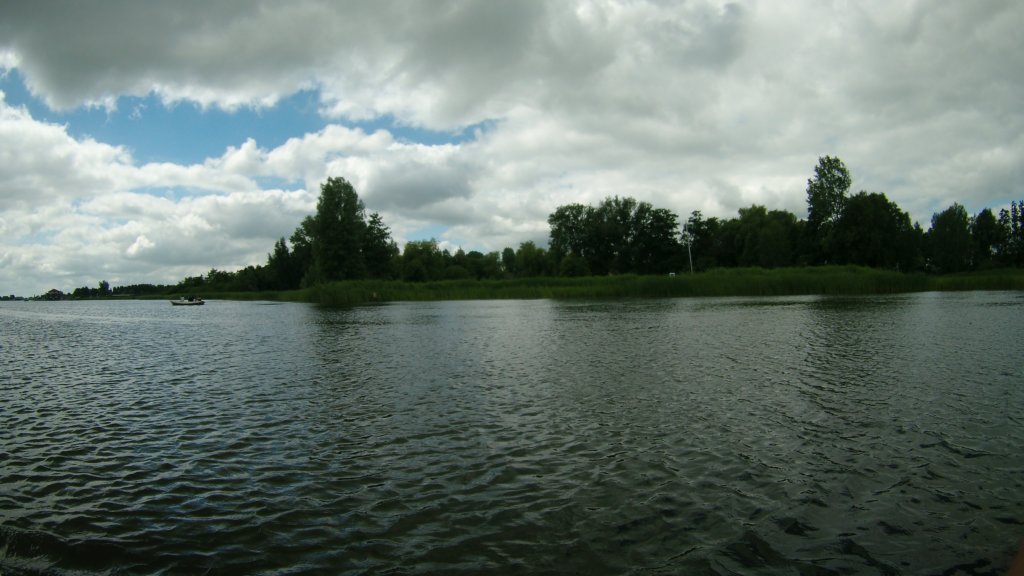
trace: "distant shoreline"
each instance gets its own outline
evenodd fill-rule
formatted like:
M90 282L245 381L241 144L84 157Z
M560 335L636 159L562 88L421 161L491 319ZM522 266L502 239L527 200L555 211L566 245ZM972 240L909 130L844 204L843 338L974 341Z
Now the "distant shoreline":
M280 291L225 292L196 289L183 292L137 295L124 294L89 298L64 298L72 300L168 300L192 295L214 300L305 302L329 306L349 306L381 302L525 299L588 299L819 295L870 295L941 291L1024 290L1024 269L999 269L944 275L909 273L854 266L816 266L772 269L752 268L723 268L693 274L661 275L627 275L564 277L541 277L498 280L449 280L422 282L395 280L359 280L334 282L297 290Z
M929 275L921 273L904 273L853 266L823 266L815 267L764 269L757 268L719 269L693 274L648 276L628 275L574 277L543 277L501 280L451 280L428 282L412 282L393 280L362 280L335 282L293 291L211 293L202 295L208 299L259 300L308 302L328 306L348 306L380 302L508 299L661 298L747 296L823 295L863 295L942 291L1001 290L1024 290L1024 269L1005 269L946 275Z

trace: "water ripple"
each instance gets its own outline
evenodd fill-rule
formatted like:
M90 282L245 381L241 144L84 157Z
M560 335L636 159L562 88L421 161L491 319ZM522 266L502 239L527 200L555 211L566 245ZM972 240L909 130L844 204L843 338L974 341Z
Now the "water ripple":
M0 574L354 573L831 574L1002 573L1023 524L1021 380L1006 364L1024 353L1016 332L1024 313L1015 293L851 298L803 298L604 302L498 302L403 304L330 311L295 305L213 302L199 311L144 302L4 303L0 314Z

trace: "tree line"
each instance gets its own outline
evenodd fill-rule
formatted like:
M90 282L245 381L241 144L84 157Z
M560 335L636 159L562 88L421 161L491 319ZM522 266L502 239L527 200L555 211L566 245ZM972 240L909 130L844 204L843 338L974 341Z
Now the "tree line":
M787 211L771 210L756 205L740 210L738 218L729 219L705 218L695 211L687 222L686 232L697 269L739 266L779 267L830 264L851 264L884 269L946 273L1024 265L1024 201L1011 203L1010 209L1001 209L998 218L989 207L971 217L962 205L955 203L932 216L930 230L924 231L918 222L912 224L909 215L882 193L859 192L850 196L851 177L848 170L839 158L825 156L820 159L807 185L808 218L802 221Z
M305 218L287 241L282 237L277 241L264 266L251 266L235 273L212 270L205 276L187 278L179 284L180 290L291 290L326 282L372 278L414 282L468 279L498 279L560 275L577 276L599 274L663 274L681 267L683 250L677 216L671 212L631 198L609 198L594 207L580 204L561 206L549 218L551 229L550 248L541 247L530 241L490 253L443 250L435 239L410 241L400 250L378 212L369 214L351 184L346 179L331 177L322 186L315 214Z
M821 156L806 187L808 214L805 220L786 210L772 210L757 204L739 210L735 218L706 217L696 210L682 223L674 212L630 197L609 197L594 206L575 203L559 206L548 217L550 230L547 248L528 241L490 253L442 250L436 240L409 241L400 249L379 213L368 213L354 188L345 178L332 177L322 184L315 214L305 217L288 240L282 237L275 244L264 265L250 266L234 272L213 269L205 275L185 278L168 292L291 290L327 282L373 278L414 282L454 279L498 279L549 276L677 273L728 267L776 267L848 264L910 272L950 273L998 267L1024 266L1024 201L1015 201L997 215L988 207L972 216L958 202L932 216L930 228L926 231L883 193L861 191L850 195L852 177L839 157ZM99 289L81 288L84 295L147 293L164 287L145 285L111 289L102 282Z

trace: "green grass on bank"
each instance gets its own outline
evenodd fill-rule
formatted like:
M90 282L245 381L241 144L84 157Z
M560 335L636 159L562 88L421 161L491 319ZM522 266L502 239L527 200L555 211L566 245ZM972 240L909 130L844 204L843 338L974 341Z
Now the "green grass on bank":
M384 280L367 280L336 282L296 291L236 292L194 292L208 299L310 302L330 306L348 306L375 302L508 299L573 299L807 295L862 295L936 291L999 290L1024 290L1024 269L1002 269L951 275L910 274L853 266L811 267L771 269L752 268L720 269L694 274L680 274L674 277L629 275L573 278L559 277L542 277L502 280L453 280L419 283ZM180 294L160 298L178 298Z
M772 269L747 268L739 269L719 269L691 275L663 276L641 276L631 275L573 278L549 277L503 280L458 280L418 283L373 280L336 282L293 293L273 293L271 298L264 297L267 293L245 295L250 299L275 299L313 302L329 306L347 306L371 302L549 298L560 299L588 298L758 296L805 295L860 295L952 290L1024 290L1024 270L1000 270L943 276L904 273L853 266Z
M997 290L1024 290L1024 269L998 269L957 274L929 277L931 285L930 290L941 291Z

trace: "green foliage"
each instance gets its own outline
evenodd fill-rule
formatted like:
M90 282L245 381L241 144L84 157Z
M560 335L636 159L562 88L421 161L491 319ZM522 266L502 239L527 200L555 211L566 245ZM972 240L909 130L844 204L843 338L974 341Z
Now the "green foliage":
M454 280L469 279L473 277L470 271L462 266L457 264L448 266L444 269L444 279Z
M840 217L846 200L846 195L852 183L852 179L844 163L838 158L830 156L820 157L813 177L807 181L807 200L808 208L807 231L813 240L813 260L817 262L826 262L832 257L831 248L833 229Z
M444 277L453 279L458 278L491 279L496 279L504 277L499 254L495 252L484 254L478 251L465 252L460 248L453 256L444 251Z
M996 250L1000 261L1005 265L1024 266L1024 200L1011 202L1010 210L1002 209L998 221L1000 229L1000 244Z
M973 250L972 259L976 269L986 269L995 266L1000 247L1005 241L1005 234L992 210L984 207L972 220L970 229Z
M411 241L406 244L401 259L401 269L400 274L402 279L411 282L423 282L443 279L445 266L444 257L437 244L435 239L420 241Z
M1024 270L1019 268L1011 269L1004 268L1000 269L990 269L978 272L972 272L928 277L928 290L945 291L994 290L1024 290Z
M331 177L321 187L321 192L313 225L313 256L317 281L329 281L362 278L366 271L363 250L364 238L366 234L365 208L351 184L344 179Z
M599 275L628 273L631 262L631 249L630 242L632 235L631 223L632 217L637 208L637 200L630 198L616 198L607 198L595 209L588 213L586 234L587 238L586 249L584 253L592 274Z
M307 287L315 283L311 271L314 263L313 250L315 221L312 216L306 216L293 233L290 239L292 246L291 257L293 265L291 269L294 275L289 278L288 284L292 285L297 281L301 287Z
M688 259L692 257L695 270L701 271L725 265L724 263L722 242L723 238L722 230L723 224L719 219L714 217L705 219L700 211L693 211L686 224L686 236L690 244Z
M567 277L579 277L591 275L591 271L587 262L584 258L575 254L569 254L562 258L559 269L559 275Z
M435 300L573 298L773 296L794 295L859 295L886 294L938 290L992 289L1024 289L1024 272L1018 270L940 277L853 266L818 266L771 269L755 268L717 269L693 275L663 276L629 275L573 277L557 276L504 280L447 280L419 283L372 280L337 282L317 286L306 294L311 301L330 306L348 306L374 302Z
M104 298L112 296L114 292L111 289L109 283L105 280L99 281L98 288L91 288L84 286L75 289L70 295L72 298L79 299Z
M949 273L961 272L970 268L973 249L970 231L970 221L967 213L963 206L956 203L941 212L933 215L932 226L929 236L929 243L932 263L940 272Z
M677 214L662 208L653 208L649 203L640 202L632 216L629 246L629 255L631 259L630 269L639 274L664 274L679 269L682 253L679 235L679 226Z
M136 298L150 296L161 296L171 293L173 286L146 284L134 284L136 285L117 286L112 288L112 295L116 297L131 297Z
M785 211L767 211L764 206L753 205L749 208L739 210L739 219L734 239L738 266L757 266L767 268L772 268L792 265L794 261L794 246L797 221L795 215Z
M848 199L835 226L832 247L835 262L908 271L913 269L918 247L915 230L911 224L909 215L887 199L884 194L861 192Z
M693 212L687 222L686 236L691 240L690 252L696 270L706 270L718 267L755 266L771 268L796 265L800 250L802 235L802 225L791 212L776 210L769 211L763 206L753 205L739 210L739 218L724 220L715 218L705 219L699 211Z
M292 254L287 245L283 236L275 244L273 252L269 254L266 269L268 288L273 290L290 289L298 288L301 277L295 268Z
M545 275L550 272L549 265L549 253L542 248L537 247L534 242L529 241L521 243L515 254L516 269L514 275L521 278L526 277L535 277Z
M631 273L652 274L664 273L678 266L681 256L677 216L671 212L631 198L620 198L616 196L604 200L596 207L573 204L559 207L549 217L551 250L560 271L577 274L583 270L576 259L583 259L590 274L598 275Z
M374 211L367 222L362 250L364 255L367 275L373 278L392 278L396 276L392 261L399 255L399 247L392 239L390 229L384 223L382 217Z
M589 248L590 224L593 208L577 203L558 207L549 217L548 221L550 228L550 249L557 261L570 254L583 257Z
M517 271L516 260L516 252L511 247L507 247L502 251L501 258L501 265L502 269L508 277L514 277Z
M322 184L315 215L306 217L296 229L291 237L292 247L290 251L282 238L275 246L274 252L268 256L263 289L293 289L303 286L308 287L320 282L368 277L381 278L394 278L399 276L395 265L399 250L381 216L375 212L367 218L364 205L351 184L343 178L331 178Z

